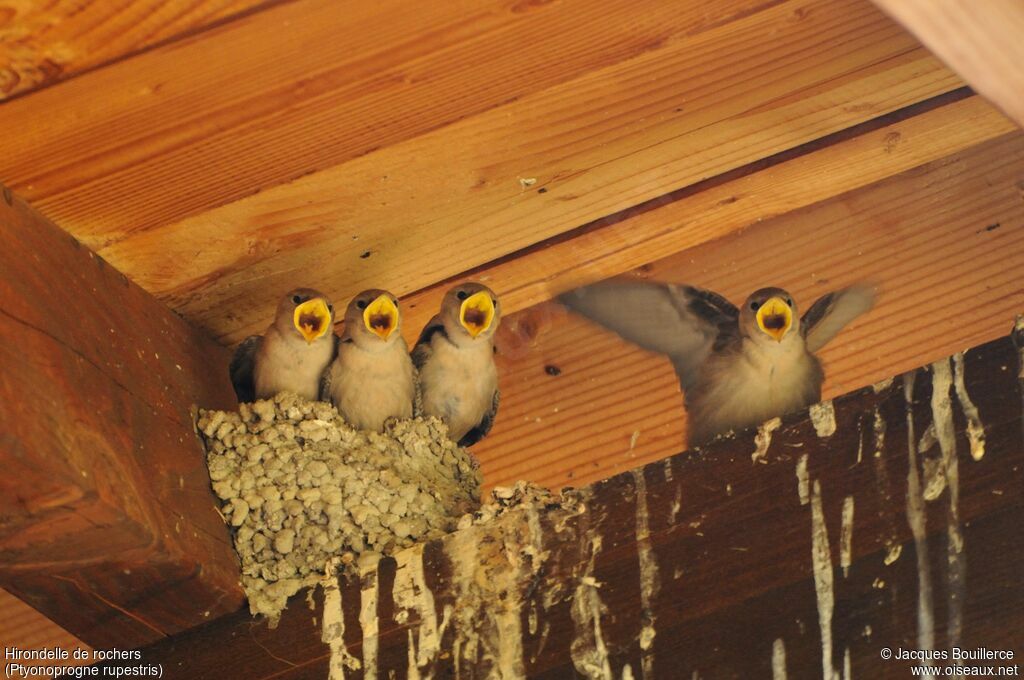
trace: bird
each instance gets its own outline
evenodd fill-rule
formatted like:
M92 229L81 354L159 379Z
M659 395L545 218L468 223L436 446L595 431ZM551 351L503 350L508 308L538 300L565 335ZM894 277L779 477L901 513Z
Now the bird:
M761 288L750 295L739 309L720 294L690 285L615 279L577 288L557 298L565 306L641 347L669 356L683 390L688 420L688 445L701 446L723 433L746 428L820 402L824 371L816 353L850 323L874 305L875 293L871 286L858 284L821 296L801 318L794 300L786 290L775 287Z
M391 417L412 418L415 387L414 370L407 345L400 331L401 317L397 298L386 290L372 289L359 293L348 304L344 318L344 331L338 344L337 354L325 375L321 391L322 399L331 401L345 420L357 430L382 431L386 420Z
M325 294L310 288L295 288L282 297L277 307L274 320L263 336L250 336L237 347L229 366L229 372L239 403L269 398L280 392L289 391L309 400L318 399L322 375L334 356L336 340L333 330L333 306Z
M501 310L498 298L487 286L474 282L467 282L453 287L446 292L437 314L424 327L412 352L412 360L418 371L418 411L423 415L438 417L447 424L450 439L465 447L475 444L485 437L492 427L499 405L498 375L495 360L494 336L500 322Z

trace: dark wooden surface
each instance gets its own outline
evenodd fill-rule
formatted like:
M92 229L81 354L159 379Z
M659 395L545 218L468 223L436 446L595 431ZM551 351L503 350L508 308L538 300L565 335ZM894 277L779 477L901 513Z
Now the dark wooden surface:
M228 351L204 336L60 229L45 220L4 188L0 208L0 366L0 467L0 584L83 640L97 647L142 645L239 608L238 567L223 522L215 511L208 475L189 411L193 404L232 406L234 399L225 369Z
M919 649L920 611L932 611L935 647L947 648L957 636L954 611L959 610L961 648L1010 649L1024 655L1024 583L1024 444L1022 440L1021 353L1008 337L968 351L963 361L966 391L978 409L986 440L984 457L975 461L969 450L964 412L955 389L950 392L958 475L958 522L952 520L951 485L925 505L921 562L908 518L911 442L918 475L942 455L939 443L928 446L927 428L933 421L932 366L896 378L891 384L847 395L835 401L835 434L820 437L806 413L789 416L775 433L762 462L752 463L753 433L743 433L581 490L587 509L580 515L557 509L540 511L531 542L530 515L519 511L426 545L423 570L438 622L454 611L450 624L440 623L440 645L419 669L421 677L588 677L574 662L595 645L594 628L573 620L573 606L585 603L586 583L598 584L601 635L607 649L609 674L594 671L589 677L623 677L625 663L636 678L652 675L659 678L773 678L773 646L783 640L788 678L822 678L824 665L842 678L847 654L853 677L910 678L909 662L880 659L882 648ZM239 612L141 650L145 663L161 663L168 678L326 678L331 652L321 639L323 595L317 590L313 610L297 597L275 631ZM379 651L374 674L348 670L345 677L408 678L409 642L431 628L413 611L403 625L396 622L396 561L386 558L369 577L378 579ZM812 561L814 489L818 488L832 568L818 569L819 579L831 574L834 615L820 605ZM362 659L366 648L359 623L360 583L342 587L345 640L354 658ZM657 568L659 588L644 595L640 571L644 501L651 557ZM848 574L842 568L843 505L854 498ZM492 626L504 610L523 632L518 640L496 634ZM452 661L474 631L485 638L473 660ZM809 501L801 504L797 468L806 454ZM654 639L645 656L640 647L641 629L653 616ZM949 536L959 527L964 549L950 559ZM491 594L479 609L469 596L475 587ZM920 577L926 571L931 584L931 597L919 597ZM823 655L822 619L831 638L831 655ZM501 676L495 658L512 659ZM600 537L601 549L593 553L593 538Z

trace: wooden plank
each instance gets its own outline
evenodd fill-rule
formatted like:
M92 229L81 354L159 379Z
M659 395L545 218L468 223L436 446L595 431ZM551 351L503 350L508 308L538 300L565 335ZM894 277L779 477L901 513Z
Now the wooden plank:
M784 645L788 678L839 677L847 662L855 677L909 678L909 664L881 659L881 648L921 649L927 613L933 622L935 649L988 647L1023 654L1024 588L1017 572L1024 555L1024 444L1020 381L1022 334L1017 346L1007 337L903 376L881 390L866 389L835 400L835 434L820 437L806 413L787 416L760 463L752 462L753 432L717 441L694 455L677 456L581 490L582 513L553 507L514 511L493 522L466 529L422 547L422 571L414 559L385 559L359 583L343 584L340 601L346 647L363 668L347 670L345 677L475 677L655 677L773 678L773 649ZM286 611L276 631L240 613L140 650L146 664L160 664L171 678L324 678L341 656L321 641L322 598L317 596L313 613L301 601ZM909 478L930 479L924 460L940 460L938 443L916 445L931 423L950 430L947 486L928 502ZM968 438L963 398L974 403L985 438L985 455L975 460ZM359 615L372 591L377 593L376 618ZM945 375L951 382L932 400L933 375Z
M302 0L283 4L191 39L175 42L2 107L0 123L19 132L0 165L0 174L12 188L97 251L131 233L175 221L363 155L598 68L640 55L672 40L724 22L778 0L725 0L708 9L699 3L668 7L658 1L593 3L580 0L552 3L497 0L410 4L401 0L340 5L332 0Z
M153 0L120 0L116 2L34 2L6 3L0 11L0 101L28 93L167 41L179 39L268 4L274 0L180 0L170 3Z
M310 165L307 153L291 144L285 157L303 160L303 171L321 169L308 176L259 193L213 210L206 194L223 203L228 186L248 175L240 165L276 173L292 161L266 158L277 142L241 153L200 132L203 161L190 143L167 153L187 155L187 169L163 152L148 154L143 166L125 166L66 195L83 203L65 212L57 209L58 196L36 196L38 203L74 233L108 244L99 251L144 287L227 342L254 330L270 312L272 292L309 278L340 299L372 282L403 295L606 215L782 150L958 87L961 83L871 5L853 0L802 0L776 5L691 35L680 33L631 58L575 71L572 77L531 92L517 92L515 101L468 117L338 164L333 157ZM40 185L53 159L41 150L63 139L63 148L80 148L63 134L48 134L19 155L18 185ZM595 43L594 30L573 14L573 30L561 29L550 38L561 47L583 40L589 52ZM303 130L304 143L326 153L333 146ZM190 101L203 125L228 128ZM455 69L460 91L473 92L470 75ZM249 116L261 106L231 106L232 115ZM533 179L548 192L526 191L519 179ZM602 7L600 24L625 25ZM64 154L72 175L87 167ZM155 113L150 109L143 128L150 134ZM120 163L108 154L95 154L100 163ZM484 72L491 83L498 63L488 64ZM82 145L87 126L74 125ZM93 154L95 134L88 134L88 147ZM776 36L766 50L763 35Z
M573 232L403 297L404 332L410 344L435 312L445 291L458 281L481 280L500 293L505 315L539 304L576 287L618 275L758 223L821 202L959 152L1016 130L1014 124L980 98L957 91L785 152L596 221Z
M1024 308L1024 288L1015 273L1024 267L1024 203L1020 184L1024 170L1024 134L1013 133L862 189L763 222L640 268L635 275L661 280L681 281L711 288L738 302L761 285L784 285L804 308L822 293L858 280L872 280L881 287L877 309L848 329L821 353L827 373L824 395L830 397L999 335L1006 318ZM583 484L671 454L684 440L685 428L681 394L667 359L647 353L553 306L542 306L505 319L499 347L502 407L490 436L474 447L488 485L505 485L522 478L555 488ZM765 252L786 253L784 261L764 257Z
M403 295L616 211L958 86L959 82L884 17L861 2L782 4L583 76L449 126L195 217L135 234L101 251L114 262L130 266L132 278L225 342L243 339L270 310L264 291L281 289L314 271L321 287L347 293L377 284ZM255 237L261 246L240 258L230 245ZM777 32L777 50L765 50L760 35ZM519 179L536 179L544 194L525 189ZM212 232L215 240L197 253L196 239Z
M0 402L4 423L0 456L6 474L0 476L0 584L89 644L102 647L140 645L235 609L241 604L237 562L222 521L214 507L208 474L190 413L194 403L228 406L235 400L224 370L228 352L185 322L4 188L0 209L0 228L5 246L0 254L0 355L4 369L0 377Z
M88 654L92 649L14 596L0 589L0 622L3 627L2 637L5 648L10 647L26 650L37 650L57 647L68 652L69 659L52 659L32 661L24 664L28 666L83 665L89 663L88 657L81 659L74 657L75 649L82 649Z
M1024 34L1024 5L1015 0L987 0L983 6L964 0L873 0L877 5L908 29L979 92L997 105L1020 125L1024 126L1024 68L1024 46L1019 38Z

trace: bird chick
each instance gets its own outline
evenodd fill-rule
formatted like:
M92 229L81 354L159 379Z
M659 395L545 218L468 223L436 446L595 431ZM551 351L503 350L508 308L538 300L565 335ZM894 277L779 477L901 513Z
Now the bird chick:
M450 438L463 446L469 446L481 440L491 430L499 402L497 369L494 358L494 338L501 316L499 300L490 289L480 283L464 283L449 290L443 298L439 313L430 320L421 333L412 353L413 362L419 372L419 410L425 415L437 417L447 424Z
M690 446L700 445L727 431L747 428L820 401L824 372L815 354L852 321L872 307L875 297L873 290L861 284L827 294L816 301L801 319L793 297L781 288L763 288L750 295L740 309L718 294L692 286L644 282L609 281L583 287L558 298L570 309L602 325L643 348L669 355L684 392Z
M354 297L346 309L344 332L338 345L337 355L326 373L322 391L323 398L330 400L345 420L357 429L381 431L388 417L412 418L415 385L414 371L406 343L400 332L401 320L397 298L384 290L367 290Z
M274 320L263 336L250 336L239 345L230 364L229 371L239 402L251 402L257 399L271 398L279 392L290 391L312 401L318 398L321 377L333 357L336 338L333 333L333 306L325 295L311 288L298 288L287 293L278 304Z

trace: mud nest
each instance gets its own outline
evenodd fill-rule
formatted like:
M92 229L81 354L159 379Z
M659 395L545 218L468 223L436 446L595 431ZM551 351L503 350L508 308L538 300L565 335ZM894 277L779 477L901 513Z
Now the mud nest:
M479 508L481 476L472 455L448 439L446 425L433 418L388 421L382 434L351 429L330 403L307 401L288 392L271 399L240 405L238 411L200 411L197 424L207 451L207 460L214 491L223 502L220 513L233 529L235 547L241 561L242 581L253 614L265 614L275 623L288 598L303 587L317 582L338 565L355 574L356 558L365 553L391 554L418 541L432 539L455 529L460 517Z

